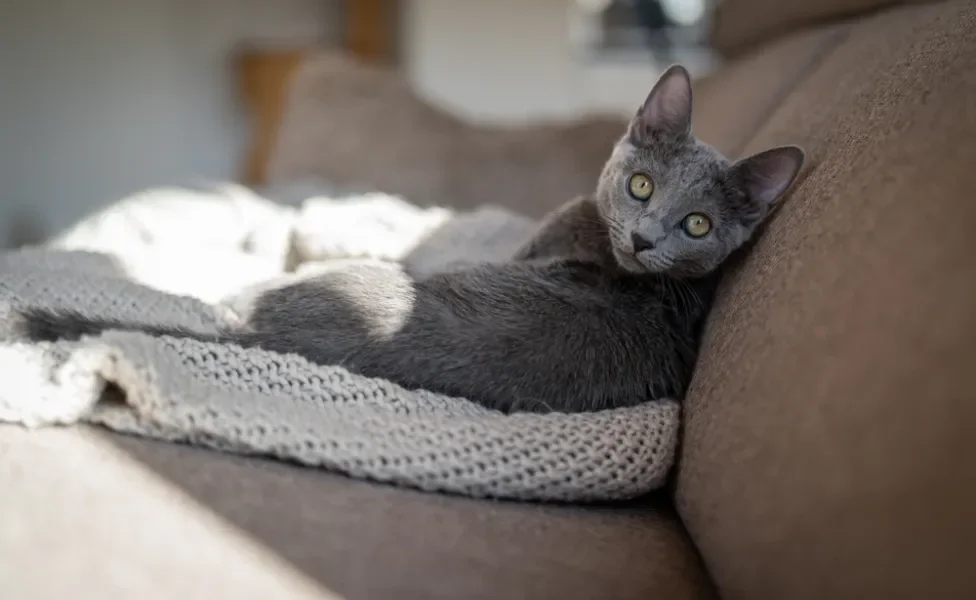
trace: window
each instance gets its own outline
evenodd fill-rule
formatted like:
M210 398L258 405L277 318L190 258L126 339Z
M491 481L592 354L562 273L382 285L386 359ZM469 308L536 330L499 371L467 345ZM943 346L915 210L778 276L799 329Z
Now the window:
M600 62L637 61L647 62L649 58L656 63L662 65L678 62L685 64L692 72L706 70L714 58L707 46L708 27L715 0L574 0L575 6L572 33L574 43L583 56Z

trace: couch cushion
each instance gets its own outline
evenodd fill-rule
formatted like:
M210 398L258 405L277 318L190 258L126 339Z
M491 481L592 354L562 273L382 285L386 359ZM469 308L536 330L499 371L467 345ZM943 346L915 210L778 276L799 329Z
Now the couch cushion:
M751 252L727 277L707 330L699 368L687 399L684 443L676 489L677 506L724 598L975 598L971 545L976 536L976 397L972 381L976 350L976 62L976 3L958 1L892 10L857 24L843 43L792 94L746 149L751 152L778 143L796 142L807 148L812 167Z
M711 45L721 54L730 57L779 35L794 31L802 27L844 18L898 4L928 2L933 0L722 0L715 10L709 38Z
M205 597L209 600L265 600L269 598L296 600L340 600L336 596L225 522L131 459L97 433L82 427L29 429L0 423L0 578L3 598L13 600L133 600L167 600Z
M483 501L415 492L268 461L249 459L189 447L105 434L126 451L320 582L347 599L517 598L521 599L664 598L674 599L711 598L715 595L685 534L668 503L658 501L615 508L581 508Z

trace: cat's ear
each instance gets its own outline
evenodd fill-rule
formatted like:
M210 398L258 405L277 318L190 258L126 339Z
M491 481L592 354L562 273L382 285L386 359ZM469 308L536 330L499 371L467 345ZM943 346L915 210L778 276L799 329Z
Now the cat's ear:
M750 201L763 214L767 214L788 188L792 185L803 165L805 158L805 152L798 146L790 145L766 150L736 162L730 169L735 182L747 195Z
M680 65L673 65L662 74L641 106L630 125L630 138L636 145L644 145L656 138L677 139L687 136L691 130L692 96L691 79L686 69Z

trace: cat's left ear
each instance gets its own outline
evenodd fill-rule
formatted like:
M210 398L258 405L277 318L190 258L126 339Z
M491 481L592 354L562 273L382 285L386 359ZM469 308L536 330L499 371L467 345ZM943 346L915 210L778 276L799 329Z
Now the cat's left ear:
M769 149L736 162L730 169L733 179L747 195L750 202L765 216L793 183L801 169L805 159L805 152L799 146L791 145Z
M636 145L644 145L656 138L679 139L688 136L691 130L692 100L692 89L690 75L682 65L673 65L663 73L639 109L630 126L630 138Z

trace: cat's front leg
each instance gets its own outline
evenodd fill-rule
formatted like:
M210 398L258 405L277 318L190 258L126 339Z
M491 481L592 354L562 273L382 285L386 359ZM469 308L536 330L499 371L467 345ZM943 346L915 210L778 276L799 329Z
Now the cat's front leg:
M560 257L565 258L572 257L584 260L599 260L601 254L595 250L599 243L604 227L599 221L594 202L589 197L578 197L560 207L548 215L536 233L520 248L516 251L512 258L518 261Z

